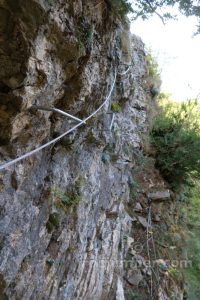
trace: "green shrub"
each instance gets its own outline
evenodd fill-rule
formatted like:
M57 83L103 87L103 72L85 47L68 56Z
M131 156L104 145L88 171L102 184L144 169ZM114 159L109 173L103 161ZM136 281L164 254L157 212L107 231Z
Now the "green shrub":
M153 55L151 50L147 49L146 52L147 52L146 56L146 60L148 68L148 73L150 77L156 77L160 76L160 73L159 66L156 59Z
M59 218L59 217L58 213L54 213L50 214L48 221L46 225L46 227L49 233L55 228L58 228L60 223Z
M50 267L52 267L55 262L56 261L52 258L48 258L46 261L47 265Z
M57 207L63 208L63 206L66 206L77 205L80 201L81 200L80 193L78 186L78 185L75 184L69 191L65 192L60 189L61 188L56 187L52 188L52 196L54 197L55 201Z
M156 57L153 54L151 50L152 49L146 49L146 58L145 56L147 68L149 79L148 78L149 85L150 90L149 90L152 97L153 98L157 97L158 96L160 92L161 80L160 75L161 71L159 68Z
M119 158L120 158L119 154L115 151L115 147L111 144L109 144L104 148L101 159L104 164L108 164L109 162L114 163L116 163Z
M134 199L136 198L138 193L138 189L140 188L139 184L134 180L132 179L134 178L130 177L128 179L128 183L130 191L130 196Z
M112 102L111 105L111 109L112 111L118 113L116 112L121 112L122 109L120 104L119 103L115 101L116 102Z
M56 2L53 0L47 0L47 3L50 5L52 5Z
M129 1L127 0L109 0L109 2L111 6L113 12L119 17L123 20L124 20L127 14L133 12L132 6L131 5Z
M137 291L132 288L132 289L130 288L128 289L126 289L125 294L125 299L128 300L137 300L141 299L141 296L138 291Z
M152 131L151 132L151 140L153 145L156 150L156 165L164 176L172 186L176 186L178 187L183 184L190 184L190 178L200 178L200 118L200 106L196 102L191 100L186 103L180 104L166 102L160 115L155 119Z
M80 18L79 23L76 28L76 36L78 41L79 51L80 55L84 55L83 56L86 54L86 50L90 48L92 44L94 31L94 27L83 18Z
M179 218L181 224L185 231L185 239L184 252L186 252L187 258L190 263L188 264L187 268L184 268L183 271L185 277L185 281L187 282L186 288L188 296L188 299L192 299L196 300L200 299L200 288L199 284L200 272L200 233L199 235L200 223L200 181L195 181L194 187L192 189L190 195L190 200L183 206L179 210L181 214Z

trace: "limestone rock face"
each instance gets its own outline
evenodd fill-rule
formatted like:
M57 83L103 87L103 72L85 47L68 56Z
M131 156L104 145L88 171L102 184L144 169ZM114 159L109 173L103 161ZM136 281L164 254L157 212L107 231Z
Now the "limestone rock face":
M34 106L56 107L80 118L85 118L101 105L109 93L117 71L117 80L110 100L119 106L110 132L111 116L111 101L92 119L54 145L0 172L0 299L19 300L61 300L124 299L123 274L124 266L123 261L127 251L125 236L129 235L134 221L125 208L130 199L129 178L133 167L133 154L141 149L141 134L148 132L147 111L147 104L150 100L143 43L139 38L130 35L128 25L120 22L104 1L84 0L71 1L35 0L0 0L0 161L3 163L30 151L70 129L77 122L50 111L38 110ZM129 72L123 75L127 68L124 64L131 66Z
M159 200L169 200L171 198L170 191L168 190L164 190L166 191L159 191L148 193L148 198L154 201Z

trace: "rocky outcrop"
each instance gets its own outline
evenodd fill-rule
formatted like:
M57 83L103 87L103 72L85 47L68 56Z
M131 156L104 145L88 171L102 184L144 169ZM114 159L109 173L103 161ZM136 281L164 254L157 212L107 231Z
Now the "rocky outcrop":
M0 5L0 28L1 32L0 59L0 129L0 158L2 163L30 151L61 134L73 126L74 121L50 111L37 110L35 106L56 107L80 118L85 118L103 103L110 90L116 71L117 77L111 100L94 118L54 145L0 172L0 230L1 238L0 249L0 298L12 300L30 300L39 299L43 300L108 299L125 299L124 290L124 260L134 239L129 243L132 230L136 220L128 211L128 205L134 198L133 194L134 186L133 174L136 169L136 161L143 145L141 135L148 133L147 113L151 102L143 43L135 36L130 36L128 24L123 24L104 1L49 1L40 0L21 1L1 0ZM129 284L139 283L142 275L139 270L134 278L134 271L129 271ZM111 131L110 127L112 117L111 111L115 116ZM129 72L123 75L127 68L126 64L131 66Z
M163 200L170 200L171 197L170 192L169 190L164 190L166 191L160 191L152 192L148 194L148 198L154 201Z

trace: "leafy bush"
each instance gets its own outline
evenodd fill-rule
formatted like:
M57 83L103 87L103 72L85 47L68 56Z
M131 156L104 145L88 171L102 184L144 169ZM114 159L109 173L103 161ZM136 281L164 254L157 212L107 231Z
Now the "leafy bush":
M151 134L152 143L156 151L156 165L164 176L172 186L179 186L182 184L190 184L190 178L200 178L200 111L200 105L193 100L180 104L167 101L162 108L162 112L155 120Z
M159 66L156 59L153 55L151 50L149 49L146 50L147 54L146 56L146 60L148 67L148 72L150 77L159 77L160 75Z
M143 20L147 19L154 14L156 14L162 21L164 23L168 20L173 18L176 17L170 9L172 7L176 4L180 12L181 13L186 16L193 16L197 17L197 29L196 33L200 33L200 12L199 1L179 0L173 1L175 0L139 0L135 1L132 1L133 5L133 18L136 19L140 16ZM162 13L162 8L166 9L166 13Z
M62 208L63 206L67 206L76 205L81 201L78 189L75 185L70 191L66 192L62 191L61 189L57 187L53 187L52 190L52 196L55 198L56 206Z
M46 227L49 233L55 228L58 228L60 223L59 218L59 217L58 213L54 213L50 214L48 221L46 225Z
M181 224L184 229L185 242L184 249L185 255L190 263L188 264L187 268L183 268L183 272L187 283L186 288L188 299L196 300L200 299L200 288L199 284L200 272L200 236L199 232L200 224L200 181L196 180L194 186L191 191L190 196L190 201L183 206L179 208L181 215L179 218Z
M79 50L81 55L85 55L85 51L90 47L92 43L94 30L93 25L92 25L85 20L84 18L80 18L79 23L77 26L76 31L76 35L78 40L79 46Z
M112 11L120 17L120 18L124 20L127 14L131 12L133 12L132 7L129 1L127 0L110 0L108 1L111 6Z
M111 109L112 111L118 113L116 112L121 112L122 108L120 104L119 103L115 101L114 103L114 100L111 104Z
M182 236L184 240L184 247L179 245L177 249L186 261L188 262L186 267L180 270L184 275L186 284L185 288L188 298L196 300L200 298L199 277L200 279L200 237L199 233L200 223L200 138L200 105L194 99L182 104L169 101L169 95L162 94L159 98L160 102L161 111L155 120L151 135L153 145L156 150L156 164L164 176L173 187L178 191L178 195L176 192L176 199L182 201L177 203L177 211L179 214L179 235L181 230ZM173 268L170 275L175 275Z
M151 50L152 49L146 49L146 55L145 59L146 59L147 68L149 79L148 78L150 88L149 92L150 91L152 98L154 98L158 96L160 92L161 80L160 75L161 71L159 68L159 66L156 58L153 54Z

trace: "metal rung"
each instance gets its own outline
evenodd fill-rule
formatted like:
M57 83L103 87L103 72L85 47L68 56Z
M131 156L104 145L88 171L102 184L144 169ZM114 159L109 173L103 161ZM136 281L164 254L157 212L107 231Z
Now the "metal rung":
M110 132L112 129L115 117L115 116L114 112L113 114L111 122L109 130L110 128Z

